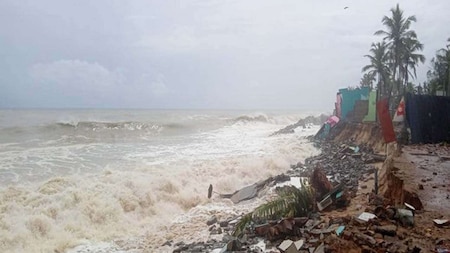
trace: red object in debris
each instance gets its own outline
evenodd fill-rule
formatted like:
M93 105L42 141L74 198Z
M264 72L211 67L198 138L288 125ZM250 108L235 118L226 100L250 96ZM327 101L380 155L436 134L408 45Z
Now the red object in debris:
M396 139L392 122L389 112L388 101L387 99L384 99L377 102L377 106L376 106L378 117L380 120L383 136L386 144L394 141L396 141Z

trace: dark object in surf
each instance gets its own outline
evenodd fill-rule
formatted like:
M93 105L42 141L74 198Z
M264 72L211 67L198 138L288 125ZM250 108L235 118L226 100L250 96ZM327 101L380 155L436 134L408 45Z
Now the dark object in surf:
M213 189L212 183L211 185L210 183L208 190L208 199L210 199L212 195Z

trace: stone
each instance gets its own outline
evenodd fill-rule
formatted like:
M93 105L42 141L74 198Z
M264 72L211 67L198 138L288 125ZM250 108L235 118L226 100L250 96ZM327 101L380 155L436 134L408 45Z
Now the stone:
M418 185L419 189L420 190L424 190L424 186L421 184Z
M420 253L421 252L421 248L416 246L414 246L414 248L409 252L414 253Z
M414 226L414 216L412 211L411 210L403 209L397 209L397 212L395 218L397 218L403 226Z
M205 251L205 246L203 245L197 245L193 247L192 250L194 252L203 252L204 249Z
M225 234L222 239L223 240L221 241L226 243L234 239L236 239L232 236L227 234Z
M186 244L182 241L178 242L173 246L179 247L177 246L183 246Z
M363 245L364 244L372 247L376 245L377 242L376 241L373 237L360 233L356 233L355 235L357 239L361 241Z
M186 245L179 247L174 250L173 253L179 253L187 251L187 250L190 248Z
M383 235L381 233L377 233L372 237L375 239L383 239Z
M209 226L217 222L217 217L215 215L211 216L207 221L206 224Z
M222 221L219 223L220 227L227 227L229 223L227 222L229 221Z
M396 234L397 227L394 225L386 225L384 226L375 226L375 232L382 234L382 235L395 236Z
M162 243L162 246L171 246L173 241L171 240L166 241L163 245Z

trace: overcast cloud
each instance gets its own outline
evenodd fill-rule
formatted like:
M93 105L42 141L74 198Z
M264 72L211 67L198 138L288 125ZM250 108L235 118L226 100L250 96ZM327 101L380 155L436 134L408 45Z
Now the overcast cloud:
M76 108L80 107L125 108L194 108L217 109L285 109L331 110L337 88L357 86L362 75L361 68L369 62L362 56L367 54L372 42L380 41L381 37L372 34L382 28L381 20L397 2L387 0L307 1L302 0L282 1L257 0L213 1L182 0L178 1L117 1L1 0L0 8L0 107L49 107ZM430 60L438 49L444 47L450 34L450 1L407 0L399 2L406 15L415 15L418 21L412 27L425 47L426 63L418 68L418 83L425 80Z

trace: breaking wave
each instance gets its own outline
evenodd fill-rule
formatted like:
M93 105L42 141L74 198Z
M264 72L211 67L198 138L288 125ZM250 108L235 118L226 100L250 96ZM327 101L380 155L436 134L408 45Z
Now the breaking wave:
M208 184L213 184L216 192L229 193L260 180L283 172L293 164L319 152L304 137L318 129L302 129L294 134L269 137L271 133L287 123L290 124L298 119L298 115L251 114L218 112L214 114L169 112L153 117L150 112L143 112L137 117L126 118L121 114L104 115L104 110L92 116L82 112L77 115L64 111L68 116L85 119L77 121L60 121L61 117L53 117L43 123L10 127L8 132L0 128L0 163L0 252L64 252L78 245L86 245L102 242L108 243L114 240L131 241L135 238L144 238L148 252L167 252L160 245L169 240L186 242L204 237L205 222L213 214L221 215L226 209L231 213L241 213L248 205L234 205L228 200L221 199L216 195L211 199L207 199ZM121 122L117 118L125 118Z
M79 122L68 122L70 123L60 122L46 126L51 129L56 126L62 128L75 129L79 129L87 131L115 130L139 131L158 130L156 131L166 128L182 128L182 126L177 124L173 124L161 125L148 123L138 122L107 122L85 121Z
M259 115L243 115L238 117L232 120L235 122L267 122L269 121L269 117L267 115L261 114Z

